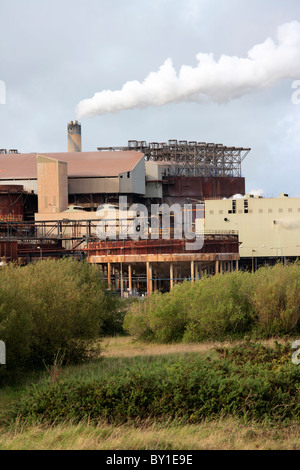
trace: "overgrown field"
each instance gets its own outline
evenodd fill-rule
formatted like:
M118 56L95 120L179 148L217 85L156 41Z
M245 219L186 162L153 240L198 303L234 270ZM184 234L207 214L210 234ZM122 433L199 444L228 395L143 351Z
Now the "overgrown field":
M298 448L300 408L300 366L292 361L292 341L300 339L300 264L262 268L255 273L236 272L203 279L199 282L178 284L169 294L155 294L143 301L124 303L107 291L96 267L70 260L37 263L23 268L9 266L0 272L0 338L7 343L7 366L1 366L0 409L0 448L96 448L114 449L113 443L121 449ZM130 335L116 336L124 331L123 327Z
M44 377L35 380L31 377L32 384L27 387L0 389L1 418L0 431L0 449L214 449L299 449L299 367L291 362L292 349L289 342L236 342L224 345L215 343L186 345L175 350L173 346L156 347L140 342L134 342L131 337L107 340L102 358L85 364L61 367L58 375L54 376L45 371ZM151 355L151 346L156 354Z
M145 300L134 305L125 317L124 328L132 335L139 338L164 343L170 343L175 341L190 342L195 341L218 340L249 337L262 339L274 336L295 335L300 334L300 262L285 266L278 264L273 267L263 267L254 273L239 271L205 278L194 283L186 282L176 285L172 291L166 294L155 293Z
M184 357L172 356L149 361L141 360L130 363L119 370L107 371L98 376L86 375L76 378L72 377L63 379L42 381L28 390L23 398L3 416L3 422L19 419L23 419L31 423L45 422L51 424L69 420L73 422L87 421L96 423L100 420L111 423L122 424L128 422L138 423L149 420L155 421L178 420L188 423L198 423L207 418L219 418L223 416L232 416L248 421L252 419L279 422L300 418L300 368L291 362L292 349L290 345L283 346L277 343L274 350L255 343L251 343L229 348L218 348L205 357L192 353Z

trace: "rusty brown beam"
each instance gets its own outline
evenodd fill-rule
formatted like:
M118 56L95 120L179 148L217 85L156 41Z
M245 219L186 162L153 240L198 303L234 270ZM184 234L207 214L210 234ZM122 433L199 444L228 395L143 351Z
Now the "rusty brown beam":
M199 262L216 261L216 260L223 261L235 261L240 259L239 253L202 253L180 254L176 254L172 253L170 254L160 254L126 255L88 255L88 261L92 263L122 263L135 263L158 262L188 262L195 261Z

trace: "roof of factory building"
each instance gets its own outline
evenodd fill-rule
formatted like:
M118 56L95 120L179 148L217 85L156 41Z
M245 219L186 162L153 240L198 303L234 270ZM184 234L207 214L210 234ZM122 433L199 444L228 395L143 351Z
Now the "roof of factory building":
M44 153L6 154L0 155L0 180L15 179L37 178L37 156L43 156L58 160L58 161L67 162L68 166L68 177L112 177L133 170L136 165L144 156L141 152L133 151L112 151L102 152L96 151L94 152L74 152L52 153Z

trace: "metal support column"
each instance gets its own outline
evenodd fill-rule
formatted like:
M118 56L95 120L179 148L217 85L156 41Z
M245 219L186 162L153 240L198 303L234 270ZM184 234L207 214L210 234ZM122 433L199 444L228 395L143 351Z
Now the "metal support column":
M174 289L173 288L173 273L174 271L173 266L173 262L171 262L170 265L170 290Z
M147 286L147 294L151 294L152 292L152 267L151 263L147 261L146 264L146 268Z
M111 264L109 261L107 265L108 281L108 285L110 289L111 287Z
M131 264L128 265L128 269L129 285L129 290L131 294L132 292L132 269Z
M191 267L190 265L191 269L191 282L194 282L194 261L191 261Z

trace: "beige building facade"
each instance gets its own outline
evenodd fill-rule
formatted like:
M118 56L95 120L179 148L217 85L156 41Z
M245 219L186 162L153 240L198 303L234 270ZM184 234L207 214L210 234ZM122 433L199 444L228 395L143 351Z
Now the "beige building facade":
M220 200L205 200L205 231L237 231L239 235L240 249L240 254L241 258L258 258L273 257L277 258L292 257L300 257L300 198L296 197L290 197L286 194L282 194L278 197L272 198L266 198L250 195L241 198Z
M39 155L37 158L37 169L38 191L39 196L38 201L38 208L39 212L44 214L60 212L66 210L68 207L68 183L67 162L61 162L57 160Z

